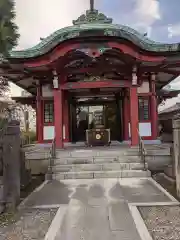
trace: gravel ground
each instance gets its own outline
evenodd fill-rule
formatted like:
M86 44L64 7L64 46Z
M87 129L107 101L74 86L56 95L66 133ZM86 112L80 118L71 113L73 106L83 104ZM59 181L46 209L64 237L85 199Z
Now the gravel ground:
M161 174L155 174L157 175L153 175L153 179L157 182L172 195L178 200L180 200L180 199L178 199L176 191L176 185L177 184L173 183L166 178Z
M156 207L139 207L140 212L152 237L153 239L154 240L180 240L180 207L178 206L158 206Z
M29 239L38 240L43 240L57 211L57 209L24 209L24 210L20 212L13 216L11 214L4 216L4 219L0 219L0 240L31 240Z

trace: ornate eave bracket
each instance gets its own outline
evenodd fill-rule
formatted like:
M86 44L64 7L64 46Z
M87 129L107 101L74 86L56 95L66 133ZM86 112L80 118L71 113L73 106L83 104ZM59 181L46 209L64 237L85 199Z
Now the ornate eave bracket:
M8 60L2 55L4 54L0 54L0 65L6 63L8 63Z
M73 25L77 25L93 23L106 24L111 24L113 22L112 18L109 18L103 14L98 12L98 10L88 10L87 9L86 14L81 15L78 19L73 21Z

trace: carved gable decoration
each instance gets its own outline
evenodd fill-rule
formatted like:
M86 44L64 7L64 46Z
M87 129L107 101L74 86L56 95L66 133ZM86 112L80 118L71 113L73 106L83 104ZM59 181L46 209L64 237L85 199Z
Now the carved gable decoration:
M107 79L104 79L98 76L89 76L91 77L86 77L83 79L79 81L82 82L92 82L103 81Z

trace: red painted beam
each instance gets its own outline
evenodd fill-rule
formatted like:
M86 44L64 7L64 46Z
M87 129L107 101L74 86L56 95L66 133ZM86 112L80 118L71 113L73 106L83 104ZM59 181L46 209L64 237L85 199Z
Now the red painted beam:
M37 137L38 143L42 143L43 141L43 118L44 114L43 109L43 103L41 99L42 93L42 89L40 85L37 88L37 100L36 105L37 103L36 112L36 119L37 117L36 123Z
M100 88L114 88L129 87L131 86L131 82L127 81L119 81L115 80L109 81L105 80L103 81L87 82L69 82L61 85L61 89L67 90L74 89L83 89Z
M48 65L54 62L65 55L68 52L72 50L76 50L81 45L79 44L69 44L65 43L67 44L61 44L52 51L47 54L44 56L38 58L32 59L34 60L27 61L24 63L24 67L29 68L38 67ZM152 56L143 54L133 49L133 47L128 46L125 44L123 44L115 42L109 42L108 44L110 47L119 49L121 52L141 61L152 62L160 62L160 63L167 59L165 58L167 57L157 56Z
M169 74L175 75L180 74L180 69L179 71L173 70L172 70L168 68L167 69L165 68L166 69L161 69L161 73L162 72Z
M55 49L47 55L44 56L39 58L34 59L30 61L25 62L23 65L27 68L34 68L43 66L48 65L54 62L59 58L63 56L68 52L72 50L74 50L78 48L79 44L69 44L64 46L60 45Z
M124 44L119 43L115 42L110 42L108 43L111 48L116 48L123 52L125 54L127 54L143 62L143 61L148 62L162 62L167 59L165 58L167 57L157 56L158 57L143 54L136 51L131 47Z

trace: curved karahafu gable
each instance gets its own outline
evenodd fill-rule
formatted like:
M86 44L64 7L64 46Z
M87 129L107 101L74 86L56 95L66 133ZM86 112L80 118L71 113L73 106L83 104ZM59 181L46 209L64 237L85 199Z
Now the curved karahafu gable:
M112 19L107 17L103 14L94 9L95 10L90 10L86 11L86 14L81 15L77 20L73 21L74 26L63 28L55 32L48 37L44 39L37 45L33 47L26 50L18 51L11 51L9 57L10 58L30 58L37 57L41 55L45 54L55 47L59 44L65 41L70 39L79 38L82 33L88 31L88 37L90 37L92 31L92 36L97 36L98 38L98 33L101 32L101 38L103 31L103 36L106 36L126 39L126 40L130 41L142 49L152 52L158 52L156 53L167 52L175 52L180 51L180 43L174 44L164 44L153 41L149 39L135 30L129 27L122 25L112 24Z

